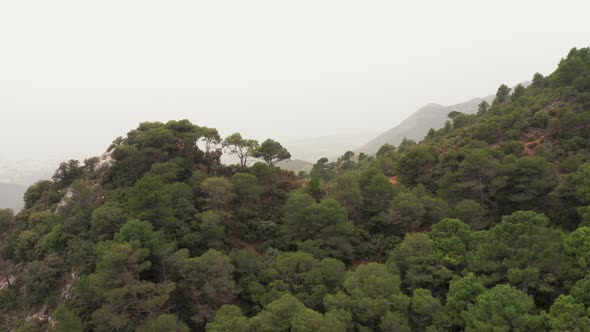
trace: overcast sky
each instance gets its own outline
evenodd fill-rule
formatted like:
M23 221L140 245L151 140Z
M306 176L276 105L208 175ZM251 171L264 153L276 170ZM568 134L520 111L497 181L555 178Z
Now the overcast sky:
M570 48L590 46L590 1L473 1L320 1L244 1L124 1L46 1L0 1L0 160L48 158L82 154L91 155L101 153L116 136L122 135L142 121L187 118L198 124L218 128L224 136L238 130L246 136L260 139L272 137L285 141L326 135L374 131L375 135L393 126L425 103L450 104L493 93L502 82L512 85L531 78L536 71L549 74Z

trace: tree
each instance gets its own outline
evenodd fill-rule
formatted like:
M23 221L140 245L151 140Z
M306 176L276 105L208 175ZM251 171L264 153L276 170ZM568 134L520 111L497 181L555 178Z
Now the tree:
M498 88L496 95L496 100L501 103L505 102L507 99L509 95L511 90L507 85L503 84Z
M506 161L504 165L507 181L502 191L500 191L498 196L504 200L503 204L508 211L511 212L518 207L520 209L533 209L543 205L543 201L551 191L555 188L559 181L557 167L542 157L534 156L527 156L519 158L514 162Z
M182 255L185 257L179 271L181 279L177 285L182 289L188 294L188 298L193 304L194 315L193 319L198 322L207 322L212 320L217 309L223 304L227 304L234 300L237 293L235 282L232 277L234 268L229 257L218 251L211 249L199 257L187 258L189 252L183 251Z
M4 209L0 208L0 238L4 237L3 236L10 228L14 218L14 212L10 209Z
M96 273L90 276L91 289L100 297L91 301L98 301L100 307L92 313L92 320L98 330L115 330L135 328L150 317L156 316L164 311L171 292L175 289L175 285L169 282L157 283L140 279L140 274L151 267L151 263L148 259L149 249L139 247L139 242L134 241L130 242L106 244L101 248L100 259L97 265Z
M34 261L28 264L26 271L22 274L20 282L24 291L24 295L23 299L26 304L31 305L41 303L49 293L55 289L57 278L62 271L63 260L59 257L51 255L40 261Z
M468 310L463 313L462 316L465 322L465 331L470 332L517 331L537 331L542 329L543 323L543 317L537 314L535 304L532 298L524 293L509 285L499 285L478 296L474 305L468 306Z
M272 166L276 164L277 162L291 158L291 155L286 148L285 148L278 142L271 139L267 139L258 147L257 147L253 153L253 157L263 159L268 165Z
M82 169L78 160L70 160L67 162L62 162L52 177L53 181L59 186L57 187L63 188L68 186L74 182L74 180L78 179L82 173Z
M155 232L153 225L148 222L135 219L133 219L126 222L121 228L119 232L114 235L114 242L121 243L136 241L140 247L149 249L150 254L156 256L161 256L169 251L169 245L164 238L161 232Z
M355 164L353 159L355 155L355 153L351 151L346 151L342 156L338 157L337 162L337 167L340 172L345 171L351 170L353 169Z
M399 311L405 310L410 303L400 289L401 282L399 276L389 272L385 265L376 263L370 263L368 264L359 266L354 270L348 272L343 285L346 293L338 293L334 295L328 295L325 300L326 308L328 311L337 312L340 310L350 310L358 322L370 329L375 330L387 313L394 310Z
M481 116L482 115L486 113L489 109L489 103L485 100L483 100L478 106L478 110L477 114Z
M438 291L438 286L443 285L448 277L443 272L438 265L433 246L433 242L425 233L409 233L399 245L394 250L391 254L387 263L388 268L392 271L399 273L402 278L405 287L410 290L422 288Z
M409 152L410 148L411 148L417 145L417 143L413 140L407 138L403 138L401 142L398 147L398 150L399 152L404 154Z
M440 301L432 296L432 294L429 290L423 289L417 289L412 292L410 320L418 331L425 331L429 328L446 328L449 324L449 320Z
M403 314L398 312L394 312L388 311L383 317L379 326L382 332L412 332L408 318Z
M211 152L211 148L221 143L221 138L216 128L209 128L203 127L203 136L202 140L205 144L205 154L209 154Z
M411 148L409 150L404 156L400 158L398 165L399 177L403 184L409 187L414 186L420 183L428 187L431 185L432 176L432 172L436 162L436 158L435 153L431 147L419 145Z
M393 195L394 189L389 180L383 173L383 172L376 168L370 168L362 173L359 179L359 186L363 200L364 209L368 215L375 215L386 210Z
M107 202L107 203L97 208L92 212L91 219L91 234L98 240L106 240L111 239L114 234L118 230L125 220L126 218L124 211L119 205L113 202Z
M476 302L477 297L487 291L481 280L471 273L470 273L463 277L452 281L451 281L447 295L446 309L454 326L463 327L465 326L465 322L463 319L463 315L466 310Z
M511 96L511 100L514 101L518 100L520 97L524 96L526 92L525 87L521 84L519 84L514 87L514 90Z
M208 210L196 215L196 218L199 222L199 231L200 239L205 248L209 248L221 250L223 246L226 235L223 217L224 219L225 215L220 211Z
M502 222L494 226L480 238L476 249L467 255L467 260L471 271L481 273L488 283L508 282L524 291L533 289L540 294L554 295L559 290L552 281L555 277L565 273L564 265L567 261L560 246L563 231L547 227L549 220L544 215L530 211L519 211L502 218Z
M249 157L253 155L259 144L256 140L242 138L241 133L234 133L226 138L223 142L223 146L228 149L231 154L235 154L240 160L240 165L242 168L246 167Z
M57 307L53 314L53 318L57 321L57 325L51 330L58 332L83 332L82 324L81 320L70 310L62 304Z
M331 180L336 174L336 166L334 163L330 163L328 159L324 157L319 159L313 166L310 172L310 177L313 179L321 179L325 181Z
M235 197L233 184L225 178L219 177L211 177L204 180L201 184L201 189L207 196L206 200L207 208L212 210L229 211L231 208L230 204L234 197Z
M468 225L457 219L450 219L446 218L433 225L430 234L433 244L434 251L438 261L443 263L450 268L457 270L461 270L465 265L465 257L475 236L473 232Z
M386 143L387 144L382 145L377 152L376 155L378 157L384 156L392 152L393 152L397 151L397 147L394 146L390 144Z
M590 274L587 274L585 277L577 281L571 289L569 294L574 298L577 303L581 303L586 307L590 308Z
M427 212L422 201L417 196L410 192L406 193L400 193L392 200L386 213L375 219L381 222L381 227L377 228L376 231L382 233L391 233L399 235L402 235L407 232L414 231L420 227L425 222L426 212Z
M273 260L268 267L267 272L268 277L272 280L269 286L270 289L264 302L268 299L274 300L277 294L282 294L286 292L290 292L308 307L318 310L323 310L323 299L325 295L341 285L345 275L345 264L333 258L325 258L320 261L309 254L300 252L289 252L287 253L282 253Z
M284 207L284 213L285 233L288 239L292 239L298 241L313 241L306 244L316 248L316 253L330 256L342 259L349 259L352 252L352 247L350 243L350 236L354 229L353 224L348 221L346 210L335 199L327 199L318 204L312 197L302 192L298 191L291 193Z
M245 208L248 203L253 204L257 203L261 194L264 192L264 188L260 184L258 180L255 175L244 173L235 173L231 178L231 182L234 190L238 198L242 204L242 208Z
M130 214L135 217L153 222L166 220L172 213L171 207L172 203L172 196L164 190L165 183L160 178L152 176L144 176L130 189L127 198L127 204Z
M486 218L486 212L485 208L475 201L468 199L464 199L455 204L453 209L454 217L463 221L469 225L476 230L480 230L488 226L488 221Z
M332 187L328 196L336 200L347 209L349 217L353 219L359 216L361 207L363 203L363 197L360 190L357 178L351 173L347 172L337 177L333 180Z
M575 173L573 179L575 184L576 192L576 196L582 203L586 204L590 204L590 163L586 163L581 165Z
M144 324L137 328L137 332L155 332L159 331L182 332L188 332L190 331L189 327L176 316L171 314L162 314L155 318L149 320Z
M246 332L250 331L250 324L249 320L245 317L241 309L234 305L224 305L216 312L215 317L212 321L207 324L206 329L209 332Z
M287 332L291 330L291 321L297 314L305 310L305 306L291 294L286 294L267 305L259 314L252 318L252 329L256 331L265 332Z
M567 235L564 241L564 246L565 252L569 255L574 258L578 265L584 269L590 268L590 227L579 227L574 231Z
M532 81L531 86L535 88L543 88L545 84L545 78L542 74L537 72L537 73L534 74Z
M548 324L552 331L570 331L581 332L590 330L590 317L583 303L577 303L573 297L569 295L560 295L555 301L551 307L548 316L547 314Z
M292 328L291 329L292 332L309 332L313 331L322 332L343 332L347 331L346 325L342 322L332 315L323 315L313 310L307 308L295 315L291 321Z
M460 164L457 173L460 180L460 187L464 193L466 190L469 198L478 200L480 204L488 204L498 188L495 184L497 177L501 170L501 167L498 161L490 155L489 151L482 149L474 149L469 151L465 158Z

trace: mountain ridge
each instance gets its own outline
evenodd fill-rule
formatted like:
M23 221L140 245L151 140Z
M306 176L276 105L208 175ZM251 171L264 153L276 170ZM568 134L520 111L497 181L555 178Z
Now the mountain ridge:
M447 113L454 111L469 114L474 114L477 110L478 105L484 100L490 104L493 100L495 95L491 95L484 97L476 97L461 103L446 106L436 103L429 103L423 106L413 113L399 124L377 136L354 151L371 154L375 154L382 145L389 144L396 146L400 144L403 139L406 138L416 141L422 140L426 135L429 129L437 129L442 128L447 120Z

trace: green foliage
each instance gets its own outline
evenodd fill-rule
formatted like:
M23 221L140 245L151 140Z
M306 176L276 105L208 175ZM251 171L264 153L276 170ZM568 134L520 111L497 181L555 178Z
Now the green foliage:
M14 219L14 214L12 210L10 209L0 209L0 237L2 237L1 233L2 234L4 234L9 230Z
M502 222L493 227L483 235L474 251L468 254L467 258L471 270L485 274L485 278L489 283L508 282L524 290L531 288L550 293L556 291L551 284L556 276L564 272L560 267L566 261L560 247L562 233L558 230L546 227L549 221L544 215L529 211L519 211L503 218Z
M480 295L487 291L481 280L477 278L474 274L469 274L464 277L451 281L447 295L447 301L445 307L453 325L456 326L465 326L465 322L462 315L474 304L479 295Z
M566 295L560 295L555 301L551 308L547 318L551 331L585 331L590 330L590 317L584 305L576 302L572 296Z
M364 211L369 215L375 215L380 212L385 211L393 195L393 188L387 177L381 171L376 168L370 168L361 174L359 181L359 186L363 200Z
M343 332L347 331L346 325L342 322L332 315L324 315L308 308L300 312L292 318L291 327L292 325L291 331L296 332L309 332L313 331L324 332Z
M478 110L477 114L481 116L482 115L486 113L489 109L490 106L488 102L484 100L478 106Z
M251 174L243 173L237 173L232 176L230 181L233 186L234 191L238 199L241 203L242 208L246 208L248 206L256 205L259 201L261 195L264 191L264 189L257 178L257 177Z
M580 227L571 233L565 238L564 243L564 249L567 254L571 256L575 259L579 266L585 269L589 267L590 263L590 227Z
M181 279L178 286L185 291L193 304L194 308L192 309L193 319L199 322L204 322L209 321L214 317L215 311L219 307L232 301L235 297L237 291L235 282L232 277L234 268L229 257L218 251L210 249L201 256L192 258L186 258L182 260L179 272Z
M347 209L348 215L352 220L360 216L363 200L357 177L350 173L345 173L333 179L333 184L328 197L334 198L338 202Z
M207 332L246 332L250 331L250 323L246 317L243 314L242 310L238 307L234 305L223 305L217 312L213 321L207 324Z
M574 175L574 181L576 189L576 196L582 203L586 204L590 204L590 163L587 163L580 166Z
M418 233L409 233L391 254L387 264L390 269L397 272L401 275L405 287L410 290L421 288L434 290L440 283L444 283L446 278L448 278L448 271L438 265L433 241L426 234Z
M256 140L248 139L243 138L240 133L234 133L226 138L223 142L223 146L232 154L236 155L240 161L240 165L243 169L248 163L248 158L254 155L255 152L259 145L259 144Z
M460 268L465 266L467 253L470 248L475 237L474 233L468 225L457 219L444 219L433 226L430 234L433 244L434 251L438 261L446 265L450 268Z
M253 157L263 159L268 165L272 166L278 162L283 160L290 159L291 155L286 148L285 148L278 142L271 139L267 139L257 147L253 153Z
M506 101L507 101L507 99L511 90L509 87L504 84L502 84L498 89L496 95L496 99L495 101L502 103Z
M293 192L289 197L284 208L284 215L285 233L288 239L292 239L296 241L306 241L307 246L315 247L315 253L320 257L330 256L345 259L351 256L352 250L349 237L352 233L354 229L354 225L347 220L347 212L335 199L327 199L318 204L311 196L301 192Z
M58 322L54 330L54 331L59 332L83 332L82 323L80 318L76 316L73 312L63 305L61 305L53 312L53 318Z
M105 245L101 250L100 260L97 265L97 272L90 276L91 288L96 288L98 299L92 300L101 303L98 308L92 314L92 322L98 330L125 329L137 327L149 317L163 312L170 295L176 286L171 282L156 283L140 279L140 274L151 267L151 263L148 259L149 249L139 248L139 242L115 244ZM79 296L84 297L80 290Z
M126 219L124 209L115 203L109 202L102 206L101 206L94 210L91 216L91 232L97 240L106 240L111 239L115 232L117 232L120 227Z
M325 300L325 304L328 311L349 310L360 323L369 328L374 328L378 326L382 318L391 309L398 306L402 307L407 306L407 302L401 292L400 287L401 282L399 276L390 273L384 265L375 263L368 263L370 264L358 266L356 270L348 272L343 285L347 294L339 293L335 295L328 295Z
M194 125L187 120L144 123L113 142L106 159L90 158L82 165L74 160L61 165L52 180L35 183L25 194L25 208L15 216L8 210L0 210L0 318L7 329L26 331L50 329L49 324L23 319L44 307L58 322L57 329L90 331L159 330L262 331L489 331L588 330L590 283L588 273L590 226L589 170L590 154L590 49L573 49L555 72L546 77L536 73L530 88L501 86L494 104L480 103L477 115L452 112L444 128L430 131L422 143L404 139L398 148L385 144L374 157L348 151L331 163L326 157L316 162L308 178L271 166L289 154L279 143L269 139L261 144L233 133L222 142L217 129ZM221 164L222 149L241 160L238 166ZM248 165L253 156L267 161Z
M409 150L404 156L400 158L398 165L399 176L402 183L407 186L413 186L418 184L422 184L428 187L431 185L432 177L432 171L435 165L436 161L435 153L431 147L418 145L411 148Z
M207 198L205 199L208 209L214 210L227 211L229 210L229 206L234 197L234 188L231 182L224 178L218 177L210 177L203 181L201 184L202 191L206 194Z
M289 294L286 294L266 306L264 310L252 318L252 329L256 331L267 332L286 332L292 330L292 320L300 313L306 310L303 304L293 296Z
M188 326L181 321L176 316L169 314L162 314L153 319L149 320L144 324L137 328L137 332L157 332L161 331L178 332L189 332L190 330Z
M480 332L493 331L537 331L542 329L543 323L543 317L536 313L535 305L533 299L529 296L513 287L508 285L499 285L480 295L476 298L475 304L469 305L467 311L463 312L462 316L465 321L466 331L476 331Z

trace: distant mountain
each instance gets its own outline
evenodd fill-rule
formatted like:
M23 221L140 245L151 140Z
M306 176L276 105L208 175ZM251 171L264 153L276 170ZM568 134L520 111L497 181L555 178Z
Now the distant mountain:
M355 151L371 154L375 154L381 146L387 143L398 146L404 138L421 141L428 132L430 128L438 129L443 127L447 119L447 114L454 111L470 114L476 113L480 103L484 100L491 104L495 96L491 95L483 98L475 98L463 103L449 106L445 106L433 103L425 105L402 122L397 126L383 133L359 148Z
M360 147L365 142L376 134L373 132L362 132L328 135L321 137L309 138L292 141L281 142L288 149L291 154L293 159L315 163L319 158L326 157L331 160L340 156L350 150L354 151Z
M287 160L277 163L277 167L278 167L285 170L292 171L295 173L302 171L309 173L313 167L313 163L303 160L295 159L291 159L293 160Z
M11 208L15 212L19 211L24 205L23 196L28 186L12 183L0 183L0 208Z

